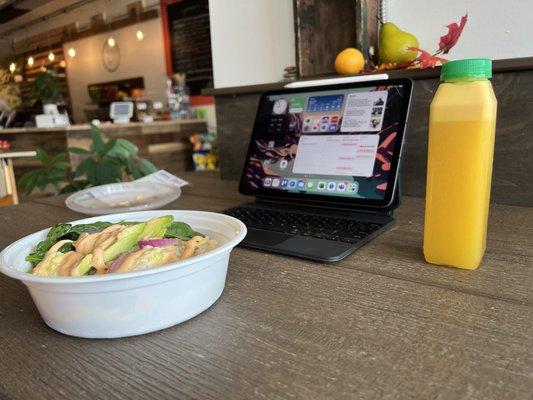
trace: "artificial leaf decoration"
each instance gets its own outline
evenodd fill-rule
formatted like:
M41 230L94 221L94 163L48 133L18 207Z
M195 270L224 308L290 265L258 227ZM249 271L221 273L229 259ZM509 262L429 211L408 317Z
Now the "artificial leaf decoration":
M407 48L412 51L416 51L420 53L418 57L414 60L420 69L429 68L434 68L438 64L442 64L448 61L443 58L432 55L428 52L424 50L414 47Z
M450 24L446 26L448 29L448 33L440 38L439 45L439 53L447 54L455 45L459 39L464 27L465 27L468 18L468 14L466 14L462 17L459 25L455 22Z
M410 68L419 69L432 68L445 63L449 60L437 56L441 54L447 54L457 43L468 20L468 12L461 19L459 24L453 23L446 25L448 31L446 35L440 37L439 46L438 50L433 54L416 47L408 47L409 50L418 52L419 53L416 59L411 62L403 64L385 63L373 67L373 71L384 71L403 68Z

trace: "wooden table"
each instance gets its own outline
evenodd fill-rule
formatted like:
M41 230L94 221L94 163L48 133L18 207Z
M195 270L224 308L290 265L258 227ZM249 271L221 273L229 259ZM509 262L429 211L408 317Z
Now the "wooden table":
M394 228L337 264L322 264L240 248L233 251L225 292L214 306L189 322L156 333L131 338L111 340L88 340L64 336L44 326L23 284L0 275L0 398L13 399L45 398L56 399L185 399L325 399L531 399L533 388L533 317L531 299L533 279L533 209L494 205L491 210L487 253L480 268L474 272L424 264L421 248L423 199L404 197ZM64 197L57 197L0 209L0 248L25 235L59 222L82 217L64 208ZM236 182L220 181L213 174L198 173L183 176L194 184L169 208L217 211L246 200L236 193Z

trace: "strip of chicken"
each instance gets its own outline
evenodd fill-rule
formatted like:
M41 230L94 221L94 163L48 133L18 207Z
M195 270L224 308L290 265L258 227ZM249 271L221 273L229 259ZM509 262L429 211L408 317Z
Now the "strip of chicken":
M206 241L206 239L200 236L195 236L186 242L185 241L185 246L183 251L180 256L180 260L183 260L189 258L193 256L195 251L198 246Z
M58 268L57 273L60 276L70 276L71 270L79 264L84 257L83 254L71 251L66 253L65 257L62 261Z

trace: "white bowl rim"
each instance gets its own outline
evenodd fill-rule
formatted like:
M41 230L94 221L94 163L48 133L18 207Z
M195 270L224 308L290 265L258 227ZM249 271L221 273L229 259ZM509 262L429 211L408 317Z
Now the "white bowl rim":
M154 217L157 216L167 215L171 213L180 213L187 214L191 216L203 216L216 215L218 219L221 217L236 224L239 228L234 237L227 242L212 250L198 256L192 257L186 260L154 268L138 271L120 273L114 274L96 275L79 277L59 276L39 276L30 274L8 266L5 260L5 254L12 247L29 236L47 232L51 227L35 232L17 240L6 247L0 253L0 271L6 275L24 282L28 282L46 284L88 284L104 282L116 281L163 273L172 270L185 267L200 262L204 260L229 251L244 239L247 233L247 229L243 222L231 216L219 213L205 211L185 210L176 210L156 210L138 211L104 215L71 221L66 223L76 224L87 223L96 221L102 218L107 219L112 219L116 217L125 216L134 218L136 214L153 214Z
M96 209L87 208L77 204L75 200L89 192L96 187L90 187L74 193L67 197L65 204L68 208L76 212L88 215L110 215L122 212L148 211L154 208L162 207L178 199L181 195L181 189L175 186L165 185L161 185L170 191L168 196L152 203L123 207L120 206L116 207L109 206L107 207L103 206L100 210ZM98 187L104 187L129 186L134 185L142 187L150 187L151 185L147 182L138 182L133 181L129 182L119 182L95 186Z

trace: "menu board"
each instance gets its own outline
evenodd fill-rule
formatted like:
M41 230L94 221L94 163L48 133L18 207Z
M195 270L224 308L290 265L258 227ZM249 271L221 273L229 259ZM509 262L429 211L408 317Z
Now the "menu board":
M175 73L186 73L187 77L187 84L191 90L191 94L200 94L201 89L212 86L213 75L212 67L210 31L208 3L207 0L185 0L168 6L168 13L170 34L173 71Z

